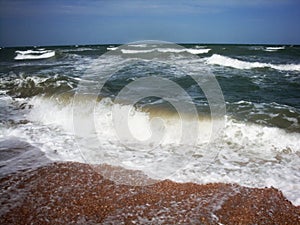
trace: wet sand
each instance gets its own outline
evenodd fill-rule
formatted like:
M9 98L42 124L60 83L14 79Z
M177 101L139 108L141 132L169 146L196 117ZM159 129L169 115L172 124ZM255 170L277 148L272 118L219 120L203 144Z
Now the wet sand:
M233 184L216 183L203 185L191 183L177 183L166 180L146 186L134 186L118 184L105 178L109 172L115 172L116 168L105 166L95 168L85 164L67 162L69 163L53 163L37 169L27 170L0 178L0 224L114 224L295 224L300 224L300 206L296 207L284 197L280 191L274 188L248 188ZM127 171L129 175L135 172Z

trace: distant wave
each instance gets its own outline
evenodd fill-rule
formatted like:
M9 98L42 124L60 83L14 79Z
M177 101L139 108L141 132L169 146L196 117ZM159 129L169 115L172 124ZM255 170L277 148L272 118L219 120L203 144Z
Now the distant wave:
M73 49L65 49L60 51L63 52L75 52L90 51L94 50L96 49L83 47L77 48L76 46L76 49L72 48Z
M272 52L285 49L285 47L283 46L279 47L266 47L265 50L266 51Z
M18 60L26 60L31 59L29 60L36 59L43 59L50 58L54 56L55 56L55 51L47 50L43 49L39 49L37 50L29 50L23 51L17 50L15 53L18 55L13 59Z
M121 49L121 52L124 54L135 54L148 53L156 51L153 49L143 50L139 50L125 49Z
M203 54L207 53L212 49L186 49L186 51L192 54Z
M128 49L121 49L122 53L127 54L135 54L144 53L148 53L156 51L163 53L177 53L188 52L192 54L203 54L207 53L212 49L182 49L164 48L155 48L153 49L136 50Z
M219 65L227 67L230 67L238 69L244 69L263 68L270 68L283 71L300 71L300 64L273 64L269 63L253 62L242 61L242 60L232 58L216 54L211 55L213 56L207 58L206 61L208 64Z
M128 46L132 47L136 47L140 48L147 47L147 44L131 44Z
M275 52L279 50L284 50L285 48L285 46L276 47L272 47L258 46L254 45L256 46L253 46L245 47L250 50L261 51L271 52Z
M116 50L118 49L118 47L110 46L106 48L108 49L106 50L113 50L111 51Z

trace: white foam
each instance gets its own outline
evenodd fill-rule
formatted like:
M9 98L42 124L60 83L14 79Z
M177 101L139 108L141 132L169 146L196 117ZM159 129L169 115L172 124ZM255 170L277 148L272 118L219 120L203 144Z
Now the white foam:
M148 53L156 51L154 49L144 50L140 50L126 49L121 49L121 52L124 54L137 54Z
M29 50L21 51L19 50L15 51L16 53L21 55L34 54L41 54L46 53L50 50L38 49L40 50Z
M18 75L13 76L16 78L12 79L6 79L5 77L1 78L0 79L0 83L1 81L2 85L9 86L14 85L15 87L16 88L27 87L29 83L33 83L36 88L41 87L45 87L45 83L50 80L51 84L51 86L59 87L63 85L67 85L71 88L75 87L73 81L64 80L58 79L59 75L57 74L53 75L50 77L27 76L23 76L25 75L21 73ZM57 79L55 82L53 81L51 82L52 78L53 79ZM79 78L74 78L74 80L77 80L81 78Z
M186 51L192 54L205 54L209 52L211 50L209 49L187 49Z
M280 46L282 47L266 47L265 50L266 51L272 52L285 49L285 46Z
M119 140L112 122L112 107L116 107L117 112L127 111L128 105L115 104L108 98L102 100L94 105L89 99L84 99L74 105L70 102L62 101L58 98L33 97L29 102L33 107L27 117L32 123L2 131L0 136L16 136L21 138L44 151L51 160L69 160L83 162L107 163L113 165L122 166L129 169L138 169L155 178L167 178L177 181L205 183L212 182L235 182L246 186L257 187L273 186L279 188L295 204L300 204L299 192L300 188L300 160L299 156L300 148L300 133L288 133L281 129L240 122L227 118L224 134L207 145L204 140L208 140L211 129L209 120L204 120L199 123L200 133L196 148L180 144L180 122L176 117L162 116L166 128L164 138L156 151L143 151L127 149ZM133 136L140 140L148 139L153 129L150 124L151 117L148 113L133 109L129 116L129 126ZM78 124L82 132L73 136L73 119L72 115L74 109L77 114ZM93 122L95 126L91 126L87 114L93 113ZM168 172L174 170L175 174L170 177L165 177ZM212 160L208 161L205 155L211 156ZM85 158L80 157L82 152Z
M163 53L180 53L187 52L193 54L204 54L208 53L211 49L182 49L164 48L155 48L153 49L136 50L130 49L121 49L122 53L127 54L135 54L144 53L148 53L156 51Z
M210 57L206 58L206 63L210 64L223 66L230 67L238 69L244 69L263 68L270 68L282 71L300 71L300 64L273 64L269 63L253 62L242 61L242 60L231 58L229 57L216 54L214 54Z
M28 81L32 82L33 81L35 85L37 85L44 82L50 78L45 78L33 76L29 76L25 77L24 76L21 72L18 76L14 74L13 76L16 78L11 80L10 79L6 79L6 77L2 77L0 78L0 82L4 85L14 85L16 87L20 87L27 83L28 83Z
M209 52L211 50L209 49L172 49L164 48L160 48L158 49L157 50L157 51L165 53L169 52L172 53L177 53L188 52L192 54L204 54Z
M127 46L133 47L142 48L148 47L147 46L147 44L131 44Z
M113 51L118 49L118 47L115 47L111 46L106 48L108 49L106 50L110 50Z
M17 55L14 59L17 60L26 60L31 59L29 60L38 59L43 59L50 58L55 56L55 51L40 49L42 50L32 50L20 51L18 50L16 51Z
M191 159L191 163L184 169L178 172L172 179L183 182L189 182L191 181L199 183L220 182L233 183L237 183L241 185L253 187L275 187L283 191L284 195L296 205L300 205L300 199L299 195L300 187L300 160L299 156L300 148L300 133L287 133L283 130L277 128L265 127L254 124L247 124L235 121L228 118L223 136L220 143L213 143L208 151L218 151L218 156L204 168L201 165L201 156L199 159L195 158ZM200 150L199 155L204 154Z

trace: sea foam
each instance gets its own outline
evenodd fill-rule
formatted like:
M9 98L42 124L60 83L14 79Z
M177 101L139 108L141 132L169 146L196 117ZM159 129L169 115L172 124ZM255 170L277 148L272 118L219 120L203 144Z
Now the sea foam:
M227 182L256 187L273 186L281 189L286 196L296 204L300 204L300 200L296 192L300 190L299 167L299 157L295 157L300 151L300 133L288 133L282 129L274 127L267 127L256 124L237 121L227 116L224 131L217 139L210 141L209 137L211 133L211 120L199 117L199 121L189 121L193 123L198 122L200 131L199 138L195 146L182 145L179 141L181 136L180 130L181 126L180 118L171 116L163 111L152 116L149 112L126 105L112 102L111 98L105 98L97 102L92 102L87 96L83 96L82 100L75 102L63 96L44 97L36 96L29 101L30 109L29 113L24 116L28 123L7 129L3 128L0 137L17 137L40 149L52 160L85 162L92 163L105 163L130 169L141 170L151 177L161 179L170 179L177 181L205 183L214 182ZM156 132L155 127L151 126L151 119L160 115L165 127L163 139L157 150L148 151L127 149L116 134L114 125L112 121L112 110L113 106L120 115L130 107L132 111L129 115L129 130L137 140L144 140L150 137L152 132ZM82 132L74 134L73 113L77 113L76 122ZM89 114L93 114L91 127Z
M266 51L272 52L285 49L285 47L283 46L279 47L266 47L265 50Z
M262 68L270 68L282 71L300 71L300 64L273 64L269 63L253 62L242 61L242 60L231 58L229 57L216 54L214 54L210 57L206 58L206 63L209 64L218 65L228 67L230 67L243 70L245 69Z
M18 50L16 51L17 55L14 59L17 60L26 60L31 59L29 60L38 59L43 59L50 58L55 56L55 51L40 49L41 50L37 49L39 50L30 50L22 51Z
M166 114L161 114L165 125L165 135L157 150L150 151L134 150L127 149L119 140L112 121L112 106L119 112L126 111L130 105L115 104L108 97L95 104L84 98L75 105L70 101L62 101L57 98L34 97L30 102L33 107L27 117L35 126L30 128L26 126L10 130L11 135L19 137L44 151L49 158L53 160L74 161L96 163L106 163L131 169L142 170L151 177L161 179L170 179L177 181L205 183L212 182L236 182L240 184L257 187L272 186L280 188L289 199L299 204L300 200L294 191L300 189L299 170L299 158L293 155L300 153L300 133L288 133L282 129L237 121L227 116L224 133L212 142L208 142L211 129L211 120L198 118L200 130L198 143L194 147L181 145L178 141L180 137L180 120L175 117L170 117ZM152 132L156 132L151 125L151 115L146 112L133 108L129 116L129 127L134 137L140 140L148 139ZM74 136L72 113L79 113L76 118L81 121L77 121L83 132ZM88 113L93 113L93 120L95 131L91 130ZM174 170L174 174L170 177L168 172ZM212 160L208 160L207 155L212 155ZM39 136L38 142L33 137ZM83 153L84 158L80 158Z
M153 49L145 49L141 50L131 49L121 49L122 53L125 54L135 54L148 53L158 51L156 52L165 53L181 53L186 52L197 55L198 54L204 54L208 53L211 49L181 49L163 48L155 48Z
M118 49L118 47L110 46L106 48L108 49L106 50L110 50L113 51Z

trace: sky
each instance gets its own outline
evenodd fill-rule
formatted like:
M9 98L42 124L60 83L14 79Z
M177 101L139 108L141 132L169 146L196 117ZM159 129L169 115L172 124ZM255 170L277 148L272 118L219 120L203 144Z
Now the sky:
M148 40L157 40L181 43L219 43L242 44L300 44L300 0L294 0L177 0L94 0L0 0L0 46L34 46L100 44L124 44L135 41Z

